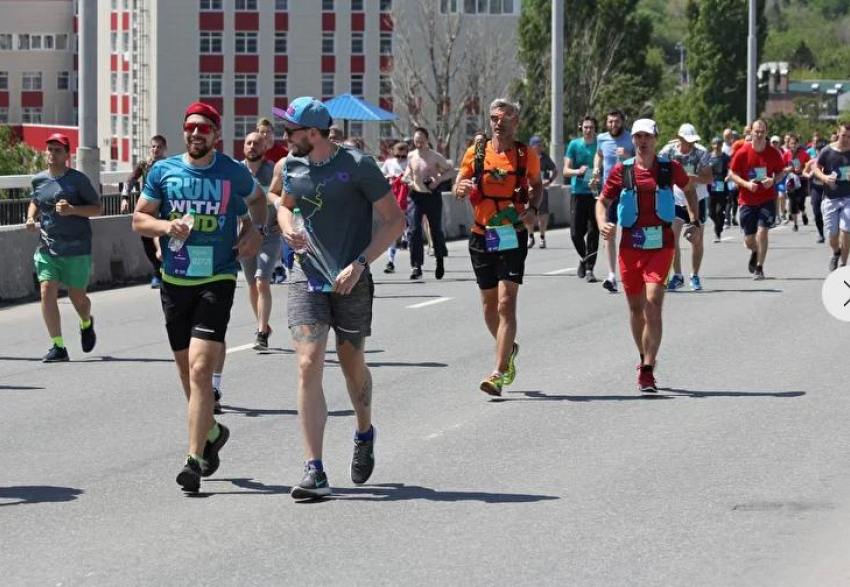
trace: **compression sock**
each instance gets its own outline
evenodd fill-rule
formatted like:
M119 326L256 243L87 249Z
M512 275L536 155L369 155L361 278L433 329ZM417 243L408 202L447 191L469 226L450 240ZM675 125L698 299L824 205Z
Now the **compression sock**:
M221 385L222 373L214 373L212 377L212 382L213 388L219 390L220 393L221 389Z
M80 320L80 326L83 330L87 329L91 326L92 322L91 317L88 320L84 321Z
M53 344L59 348L65 348L63 336L59 336L55 337L51 337Z
M321 459L317 459L319 460L308 460L307 462L307 466L311 468L313 468L320 472L324 471L323 470L323 464Z
M355 439L359 441L369 441L373 439L374 435L374 429L371 425L368 431L364 433L357 431L355 433Z
M218 422L214 422L213 426L210 430L207 436L207 442L213 443L220 437L221 431Z

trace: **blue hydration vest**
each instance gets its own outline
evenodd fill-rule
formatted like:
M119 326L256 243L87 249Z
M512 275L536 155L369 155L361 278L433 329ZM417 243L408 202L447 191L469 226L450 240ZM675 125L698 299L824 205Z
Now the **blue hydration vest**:
M637 220L638 214L637 192L634 169L634 157L624 161L623 185L617 209L618 222L622 228L631 228ZM671 188L672 184L672 174L670 160L659 156L658 160L660 167L655 197L655 207L656 215L661 223L666 224L672 223L675 217L675 199Z

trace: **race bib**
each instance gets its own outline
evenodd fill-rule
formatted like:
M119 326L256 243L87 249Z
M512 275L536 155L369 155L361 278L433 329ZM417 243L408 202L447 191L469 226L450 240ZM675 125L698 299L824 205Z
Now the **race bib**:
M333 291L333 285L325 282L323 280L308 278L307 286L308 292L313 293L328 293Z
M683 164L683 168L684 168L687 174L691 175L695 174L695 166L692 162L687 162Z
M714 191L717 192L724 192L725 190L726 183L723 181L715 181L714 184Z
M793 166L795 170L800 168L800 166L801 164L799 159L798 158L794 158L792 161L792 166Z
M846 182L850 181L850 166L844 166L839 168L838 173L838 180Z
M663 245L663 234L661 225L655 227L633 228L631 233L632 237L632 244L634 249L649 250L660 249Z
M761 181L767 178L767 167L757 167L753 169L754 175L754 181Z
M503 225L505 226L486 227L485 232L485 244L487 252L497 252L510 250L519 248L519 244L515 228L511 225Z
M585 184L589 185L592 182L593 178L593 170L589 167L582 178L581 178Z
M209 277L213 275L213 248L208 246L186 246L187 254L189 260L189 264L185 274L188 277Z

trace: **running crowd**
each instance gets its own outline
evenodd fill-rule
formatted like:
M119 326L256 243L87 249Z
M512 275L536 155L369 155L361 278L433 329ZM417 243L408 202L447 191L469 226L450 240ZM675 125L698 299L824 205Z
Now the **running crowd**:
M289 269L287 316L298 367L297 407L305 457L303 476L290 492L295 499L317 499L332 492L322 458L327 408L322 385L325 355L331 330L356 419L350 475L353 483L367 483L374 469L377 431L372 421L372 377L365 360L365 340L371 333L374 287L371 266L386 254L385 273L395 273L398 247L408 247L412 279L422 279L426 239L435 259L435 279L442 279L447 251L442 225L442 190L470 203L474 217L468 247L480 295L485 326L494 340L493 372L480 382L480 390L495 397L516 379L518 297L529 249L547 247L548 189L560 172L536 136L526 145L518 140L521 106L501 97L489 105L489 131L477 134L456 170L431 144L427 128L416 128L411 140L399 140L380 166L356 137L345 140L322 102L304 96L273 112L282 122L285 147L275 141L274 124L266 118L245 139L241 163L214 149L221 136L221 117L214 107L199 101L187 106L182 123L184 153L168 157L165 137L153 136L149 158L134 169L123 195L122 212L130 212L131 185L142 187L131 220L155 271L151 286L159 290L168 339L188 405L188 449L176 481L185 492L199 492L202 478L215 474L231 431L218 421L227 331L240 263L248 284L250 304L257 322L255 350L268 349L274 273L282 263ZM704 227L711 218L715 243L729 226L740 226L749 255L747 268L756 280L764 279L770 229L784 222L795 229L808 222L807 195L820 239L830 247L829 270L846 265L850 247L850 124L841 124L828 143L815 136L807 146L794 134L770 138L766 121L756 120L739 136L729 128L704 147L693 124L682 124L674 140L659 148L657 123L647 118L634 121L628 131L624 115L615 109L606 116L606 132L597 135L598 121L589 115L580 124L580 135L566 147L562 174L571 184L570 235L579 258L578 278L594 284L600 235L608 271L601 286L613 293L624 290L638 357L638 391L656 393L655 367L662 336L662 310L665 293L685 287L679 240L691 242L690 289L700 291ZM46 140L48 169L34 177L26 227L41 237L34 261L41 290L42 315L52 344L44 362L69 361L56 300L62 282L80 319L81 349L90 353L96 345L94 318L86 292L91 268L91 218L102 212L98 193L84 175L68 166L70 141L56 133Z

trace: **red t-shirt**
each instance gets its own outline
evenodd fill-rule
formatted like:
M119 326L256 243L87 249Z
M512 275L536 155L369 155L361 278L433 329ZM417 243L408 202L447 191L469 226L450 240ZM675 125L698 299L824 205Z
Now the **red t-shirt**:
M763 179L767 177L773 178L775 174L782 174L784 167L782 156L776 149L768 145L761 152L757 152L753 147L751 142L740 148L731 159L730 169L738 176L748 181L753 181L759 177ZM756 193L743 188L738 189L739 205L756 206L774 200L777 196L775 187L766 188L759 183Z
M634 165L635 183L637 190L638 216L634 227L652 227L662 224L655 212L655 197L657 186L656 180L660 169L660 165L656 157L652 171ZM619 197L623 188L623 179L624 167L622 163L617 163L610 173L602 191L601 198L613 200ZM671 161L671 176L672 184L684 190L689 182L689 177L681 164L676 161ZM671 248L675 245L671 226L664 226L663 231L663 248ZM632 248L631 230L624 228L621 243L621 248Z
M811 158L804 148L798 148L795 154L790 151L785 151L783 154L783 161L785 168L792 164L794 168L793 170L795 174L799 175L802 173L803 169Z
M288 149L281 144L276 142L273 147L266 151L265 155L265 159L270 162L275 163L288 155Z

